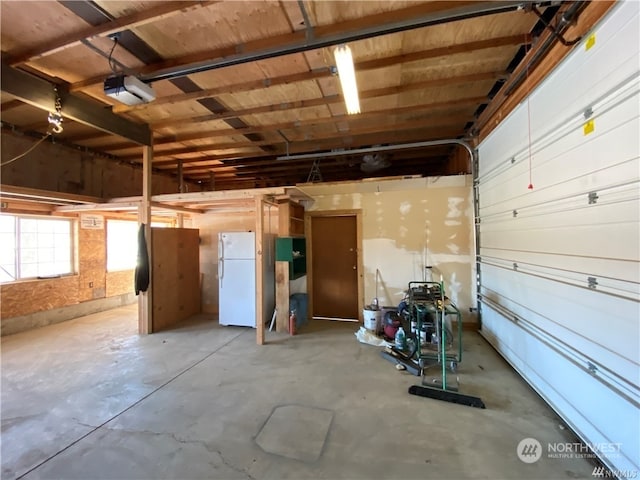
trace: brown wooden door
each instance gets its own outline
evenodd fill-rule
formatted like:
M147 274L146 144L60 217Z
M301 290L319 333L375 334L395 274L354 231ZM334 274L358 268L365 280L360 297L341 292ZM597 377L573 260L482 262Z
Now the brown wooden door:
M313 306L313 316L346 319L358 319L358 282L357 229L356 216L311 217L312 290Z

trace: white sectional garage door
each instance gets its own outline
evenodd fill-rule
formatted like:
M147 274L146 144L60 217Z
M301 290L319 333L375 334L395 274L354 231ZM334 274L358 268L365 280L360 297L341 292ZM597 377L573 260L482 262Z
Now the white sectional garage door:
M611 469L640 471L640 366L640 236L639 232L640 176L640 101L639 2L629 1L618 4L530 96L499 125L479 146L479 166L477 175L479 264L482 334L585 441L601 453L600 457ZM528 189L531 175L533 190Z

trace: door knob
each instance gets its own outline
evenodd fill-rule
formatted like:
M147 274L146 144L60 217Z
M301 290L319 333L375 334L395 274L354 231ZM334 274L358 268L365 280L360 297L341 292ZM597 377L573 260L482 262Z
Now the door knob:
M355 269L356 271L357 267L355 265L352 267L354 271Z

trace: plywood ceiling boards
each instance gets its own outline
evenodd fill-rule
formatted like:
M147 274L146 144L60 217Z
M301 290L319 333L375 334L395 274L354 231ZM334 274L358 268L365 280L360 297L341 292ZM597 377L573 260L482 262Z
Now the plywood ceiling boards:
M329 25L376 14L382 14L386 12L403 9L421 3L429 3L427 2L405 1L401 0L397 1L356 1L352 2L329 0L325 0L320 2L313 2L305 1L304 3L314 26Z
M58 2L44 1L34 1L25 6L24 2L2 1L0 5L0 28L3 53L16 54L20 52L45 43L59 37L62 32L80 31L89 25Z
M315 81L309 80L310 81L298 82L286 85L278 85L267 88L232 94L224 94L216 97L222 102L234 111L267 105L272 105L285 104L312 99L321 98L322 94Z
M401 93L398 97L398 107L414 105L418 103L427 104L449 102L459 98L475 98L486 94L492 87L495 81L490 80L476 82L469 84L456 84L444 87L420 90L413 90Z
M174 16L149 24L134 29L135 33L164 58L171 58L213 49L240 44L250 41L286 33L290 33L290 25L278 1L248 2L235 1L217 3L187 12L179 16Z

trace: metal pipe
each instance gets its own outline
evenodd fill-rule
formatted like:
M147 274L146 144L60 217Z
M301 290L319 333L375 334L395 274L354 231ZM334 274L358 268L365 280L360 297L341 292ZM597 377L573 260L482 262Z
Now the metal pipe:
M480 2L448 10L444 12L438 12L399 21L363 28L358 30L298 41L288 44L244 54L238 54L198 63L163 69L151 74L140 76L141 80L147 83L163 80L172 79L207 71L286 55L293 54L394 33L445 23L483 16L513 11L522 7L524 0L512 1L500 1Z
M351 155L375 152L392 151L404 149L428 147L433 146L438 146L455 144L461 146L466 149L470 156L472 163L474 156L473 149L464 140L456 139L446 139L442 140L436 140L383 146L375 147L370 147L339 151L335 152L326 152L292 155L288 155L276 157L276 160L287 160L312 159Z

